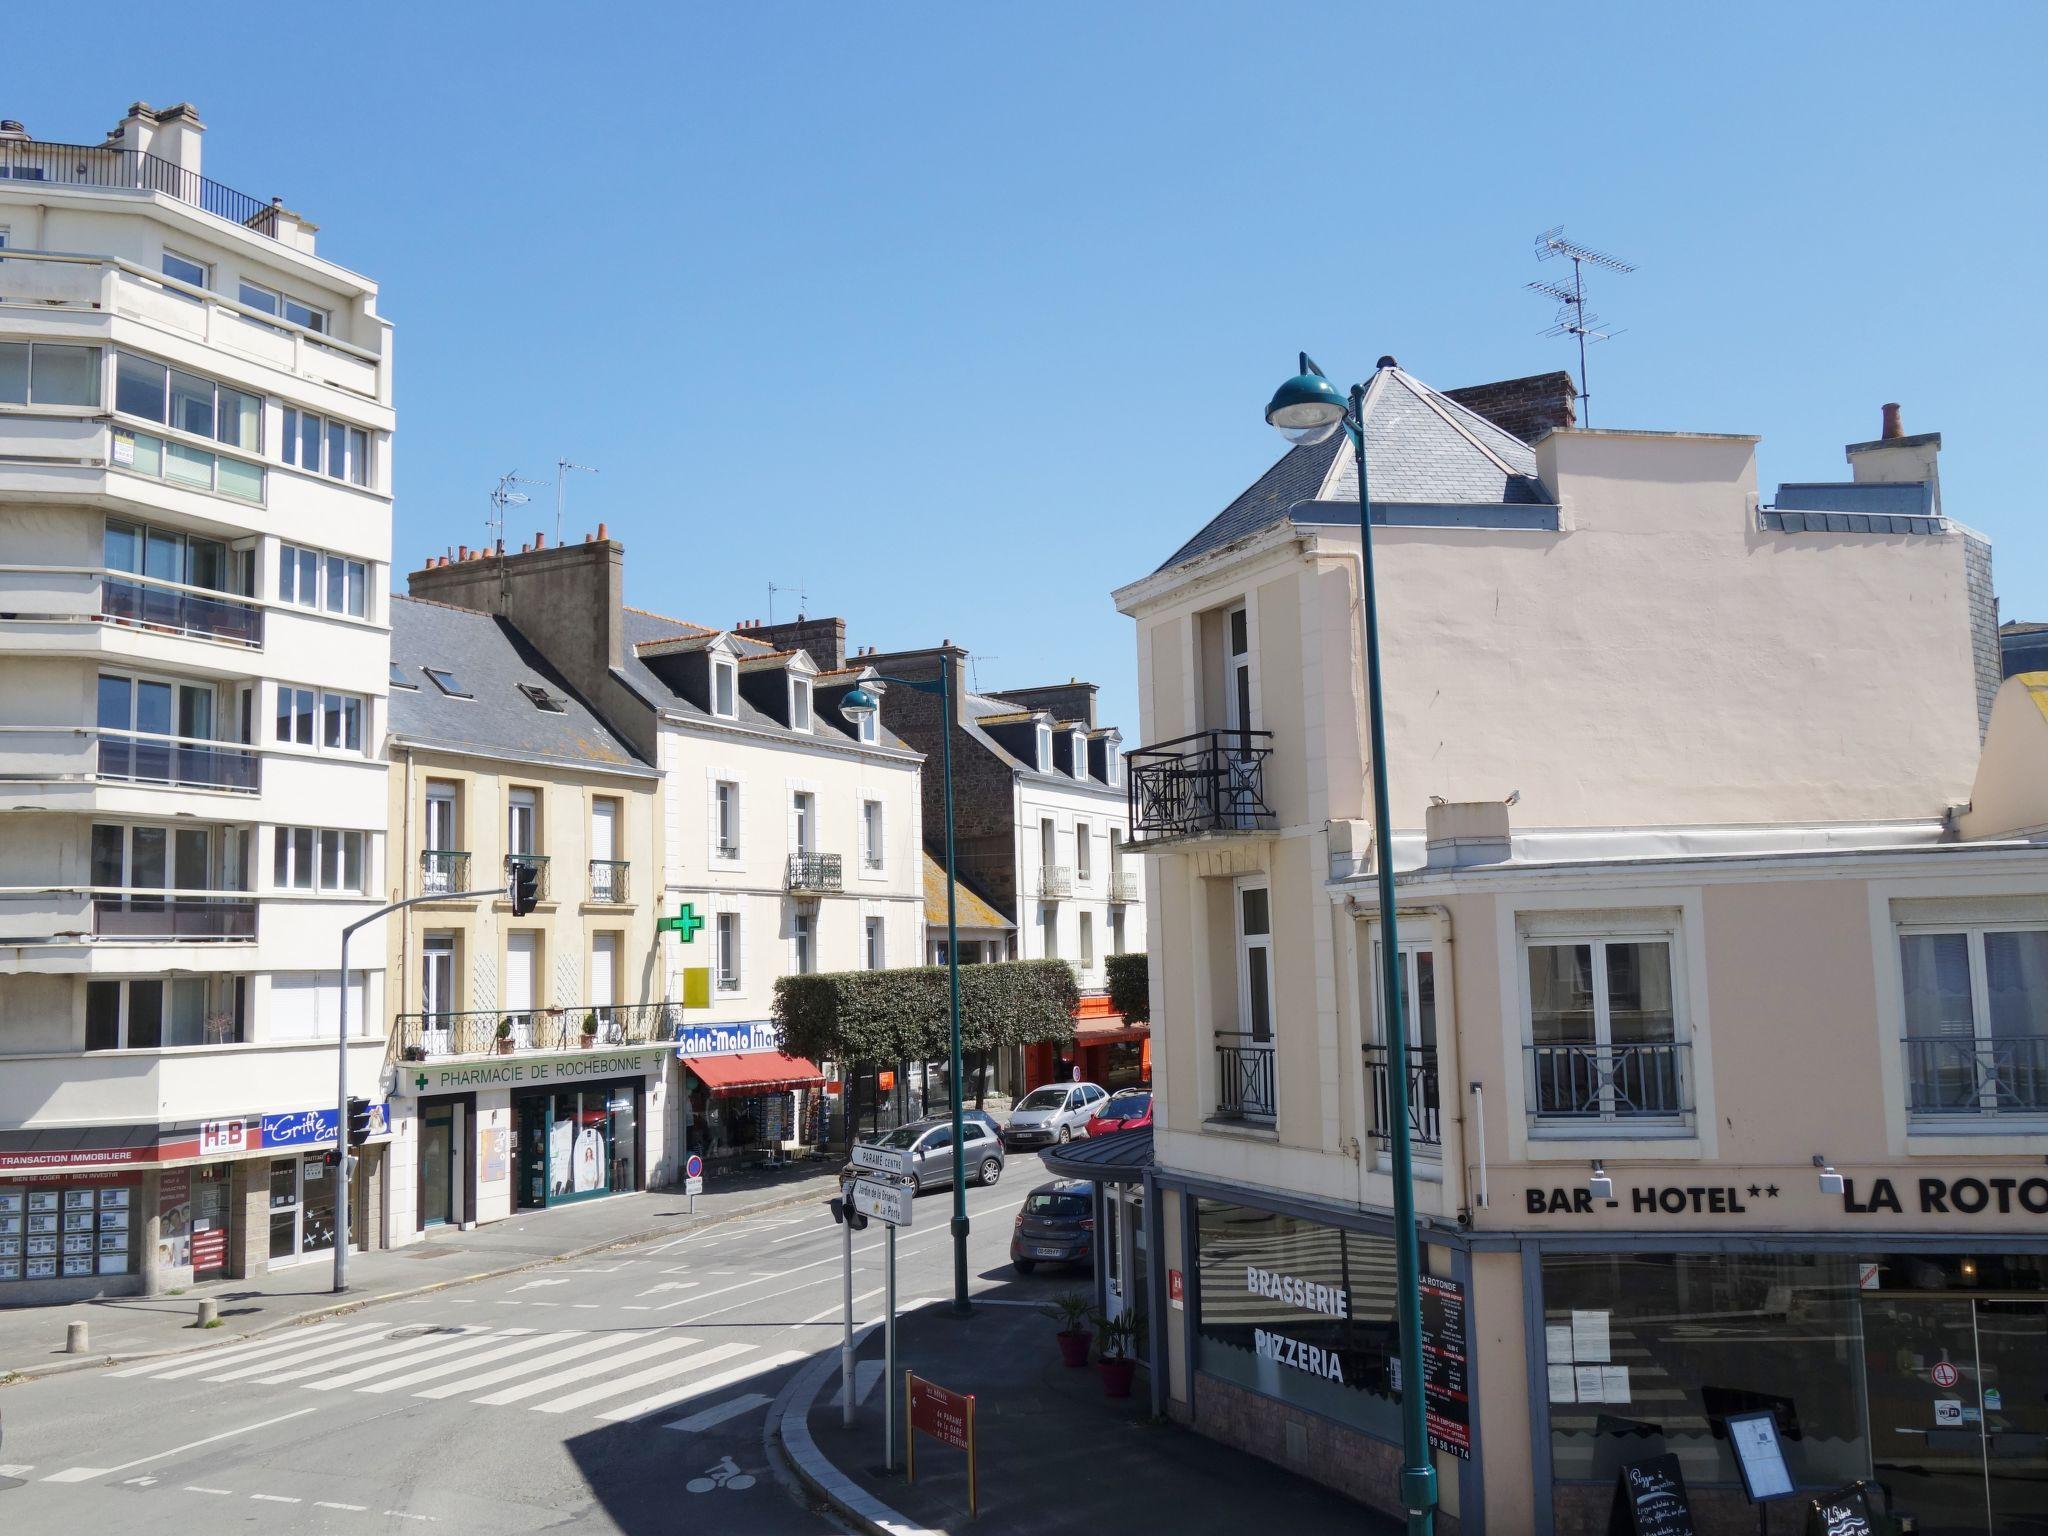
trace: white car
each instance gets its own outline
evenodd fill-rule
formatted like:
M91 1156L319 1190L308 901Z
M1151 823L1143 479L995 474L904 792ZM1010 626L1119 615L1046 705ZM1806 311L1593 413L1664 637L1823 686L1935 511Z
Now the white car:
M1094 1083L1051 1084L1031 1090L1014 1108L1002 1137L1007 1148L1037 1147L1069 1141L1100 1113L1109 1098L1107 1091Z

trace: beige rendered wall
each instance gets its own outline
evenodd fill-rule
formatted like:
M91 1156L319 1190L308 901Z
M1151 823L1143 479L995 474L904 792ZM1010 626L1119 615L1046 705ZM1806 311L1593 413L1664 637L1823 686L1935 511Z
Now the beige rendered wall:
M1485 1529L1494 1536L1524 1536L1534 1528L1533 1509L1527 1495L1533 1479L1528 1387L1528 1362L1520 1253L1479 1251L1471 1254L1471 1293L1468 1299L1468 1335L1479 1392L1473 1420L1480 1428L1480 1473L1488 1494Z

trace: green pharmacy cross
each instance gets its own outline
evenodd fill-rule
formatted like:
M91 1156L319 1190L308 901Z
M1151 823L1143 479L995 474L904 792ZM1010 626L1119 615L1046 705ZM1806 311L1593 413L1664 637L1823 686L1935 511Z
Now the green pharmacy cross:
M681 943L693 942L695 935L705 926L705 919L695 912L693 904L685 902L680 904L676 917L659 919L656 924L657 932L676 932Z

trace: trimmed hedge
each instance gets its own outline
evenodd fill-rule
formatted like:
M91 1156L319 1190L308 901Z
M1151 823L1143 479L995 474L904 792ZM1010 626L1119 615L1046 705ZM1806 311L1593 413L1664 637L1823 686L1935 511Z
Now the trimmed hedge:
M776 981L773 1011L783 1053L818 1061L865 1062L936 1059L949 1049L949 999L946 967L930 967L785 976ZM978 1052L1031 1043L1071 1044L1079 992L1071 966L1061 960L1030 960L960 966L963 1051Z
M1107 956L1105 963L1106 985L1110 1006L1132 1024L1149 1023L1149 965L1146 951Z

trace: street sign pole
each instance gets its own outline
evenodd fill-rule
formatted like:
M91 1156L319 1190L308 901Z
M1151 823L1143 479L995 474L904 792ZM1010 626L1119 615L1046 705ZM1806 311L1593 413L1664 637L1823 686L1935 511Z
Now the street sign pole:
M895 1384L897 1377L896 1227L893 1223L888 1226L886 1242L887 1268L886 1272L885 1377L884 1395L887 1406L887 1425L885 1445L885 1467L892 1473L896 1468L897 1414Z
M842 1348L842 1426L850 1429L854 1423L855 1403L855 1373L853 1258L853 1227L849 1221L842 1224L844 1263L844 1322Z

